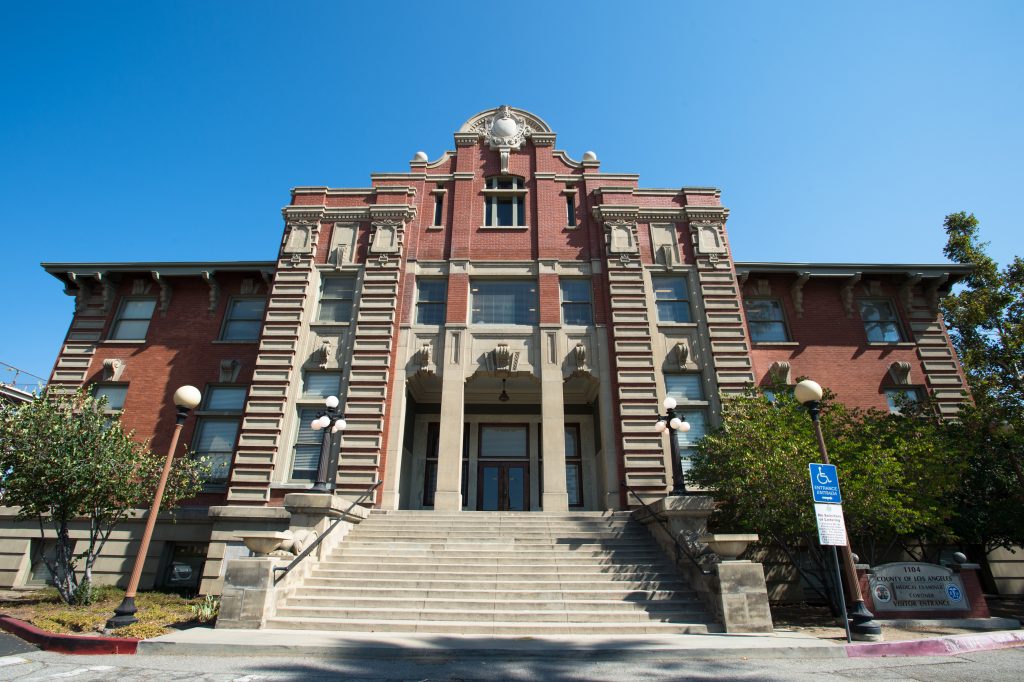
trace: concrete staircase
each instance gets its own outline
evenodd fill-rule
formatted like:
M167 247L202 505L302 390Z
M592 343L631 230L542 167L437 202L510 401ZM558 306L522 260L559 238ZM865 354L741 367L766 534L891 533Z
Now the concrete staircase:
M574 513L375 511L346 537L277 608L276 615L265 624L269 628L349 631L530 635L561 634L659 634L720 632L720 628L711 622L700 601L647 532L625 512L578 512Z

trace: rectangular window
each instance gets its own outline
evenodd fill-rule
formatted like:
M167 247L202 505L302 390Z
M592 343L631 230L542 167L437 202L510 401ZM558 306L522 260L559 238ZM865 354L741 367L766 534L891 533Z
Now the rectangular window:
M658 318L660 322L690 322L691 318L687 284L684 278L678 277L671 277L660 276L651 278L654 289Z
M529 325L536 324L537 304L537 284L531 281L501 280L478 280L471 283L472 301L472 324L506 324Z
M780 301L773 299L754 299L745 301L744 304L751 335L751 341L756 342L785 342L790 340L788 334Z
M664 374L666 394L676 399L677 403L683 403L693 401L700 401L704 400L704 396L702 386L702 375L693 373L695 374Z
M304 377L302 399L321 399L330 396L337 396L340 392L341 374L337 372L305 372Z
M568 496L568 506L573 507L583 506L583 491L582 458L581 453L579 424L565 426L565 451L566 473L566 484Z
M492 177L487 180L485 192L485 226L496 227L521 227L526 225L525 218L525 187L521 178L515 177L508 177L504 178Z
M443 202L444 194L436 194L434 197L434 209L433 226L439 226L443 225Z
M480 426L480 434L479 457L484 458L497 458L502 459L517 458L525 458L529 456L528 447L528 427L522 426Z
M197 424L192 449L196 456L206 459L210 469L205 480L207 484L222 485L227 482L232 460L232 456L238 435L239 421L237 417L223 418L199 417Z
M318 467L323 431L314 431L310 425L313 419L317 417L318 409L298 409L299 420L298 430L294 452L292 470L292 480L315 481Z
M243 412L245 400L247 393L247 388L243 386L209 386L207 390L201 410L210 411Z
M156 298L134 298L123 300L111 329L110 340L144 340L156 305Z
M438 279L417 279L416 324L444 325L446 316L447 281Z
M575 194L573 194L566 194L566 206L567 226L576 226Z
M92 393L95 399L107 398L107 411L122 411L124 404L128 388L128 384L101 384L93 387Z
M563 324L570 325L593 325L593 319L591 301L591 281L583 279L560 279L562 315Z
M425 459L424 482L422 501L423 507L433 507L436 489L440 431L440 422L429 422L427 426L427 437Z
M322 322L350 322L352 318L352 311L355 294L355 280L350 277L324 277L322 281L320 304L317 321Z
M229 305L221 336L222 340L254 341L259 339L266 302L266 298L240 298L232 299Z
M903 388L899 389L886 389L885 393L889 410L893 414L901 414L903 408L912 403L920 402L921 398L920 390L916 388Z
M860 311L868 341L878 343L892 343L904 341L901 332L895 307L891 300L879 299L863 299L858 301Z

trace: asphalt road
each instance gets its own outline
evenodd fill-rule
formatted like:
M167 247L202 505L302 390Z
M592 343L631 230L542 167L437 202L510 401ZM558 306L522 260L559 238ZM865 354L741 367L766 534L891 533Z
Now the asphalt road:
M425 657L421 659L361 659L339 660L313 658L184 656L71 656L35 651L0 657L0 680L57 680L134 682L139 681L241 682L276 681L342 680L602 680L613 682L644 682L663 680L757 680L809 682L864 680L911 680L923 682L1000 681L1019 682L1024 665L1024 647L944 657L809 660L805 658L700 660L657 656L645 659L587 661L576 657L533 659Z

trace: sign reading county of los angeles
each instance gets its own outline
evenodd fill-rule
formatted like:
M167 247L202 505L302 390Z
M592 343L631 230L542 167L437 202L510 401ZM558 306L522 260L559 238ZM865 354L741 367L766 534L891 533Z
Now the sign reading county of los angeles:
M921 611L942 611L969 610L970 608L960 577L945 567L932 564L909 562L899 562L877 566L869 576L869 586L876 612Z

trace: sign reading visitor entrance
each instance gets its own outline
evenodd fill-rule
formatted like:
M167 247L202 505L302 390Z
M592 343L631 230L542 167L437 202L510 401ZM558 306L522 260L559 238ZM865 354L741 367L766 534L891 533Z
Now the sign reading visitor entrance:
M877 566L868 577L871 594L876 612L925 611L966 611L970 609L961 578L950 569L939 565L911 562L898 562Z
M844 546L848 543L843 513L841 505L829 504L814 504L819 536L819 541L822 546Z
M838 478L835 466L830 464L810 463L809 468L813 499L817 503L841 504L842 500L838 482Z

